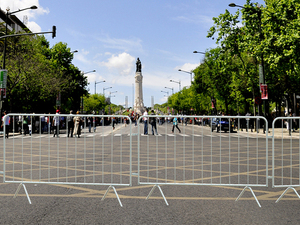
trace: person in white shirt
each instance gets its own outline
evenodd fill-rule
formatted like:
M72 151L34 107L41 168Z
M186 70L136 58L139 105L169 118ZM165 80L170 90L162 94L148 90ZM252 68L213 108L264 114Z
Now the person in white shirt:
M59 136L59 118L60 120L59 114L59 110L56 110L56 115L57 115L59 116L54 116L53 121L53 125L54 133L53 137L55 137L56 134L58 138Z
M4 118L7 114L5 110L4 112L4 116L2 118L2 127L4 128L5 125L5 138L8 138L9 134L9 116L5 118L5 122L4 119Z
M143 117L144 123L144 135L148 135L148 117ZM148 116L148 111L146 108L145 111L143 114L143 116Z
M68 133L67 137L69 137L70 133L72 138L73 137L74 125L73 117L74 118L73 112L71 109L70 114L67 118Z

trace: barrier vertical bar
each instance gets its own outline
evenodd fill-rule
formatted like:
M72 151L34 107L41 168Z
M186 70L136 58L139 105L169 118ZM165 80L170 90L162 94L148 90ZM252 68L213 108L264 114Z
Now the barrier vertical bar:
M240 118L238 118L238 183L240 183Z
M129 147L130 151L130 160L129 158L130 166L130 186L132 186L132 134L133 136L132 131L132 122L130 118L129 117L130 127L130 149Z
M201 150L201 180L203 185L204 179L204 157L203 159L204 155L204 139L203 141L204 135L203 131L204 127L203 129L204 123L204 118L202 118L202 123L201 142L202 143Z
M6 155L6 142L5 138L6 140L5 136L6 128L4 125L3 132L3 182L5 182L5 177L6 167L5 169L6 163L6 157L5 159ZM7 116L6 114L3 119L5 121ZM14 173L14 170L13 171Z
M165 135L165 182L167 182L168 175L167 171L168 165L167 161L168 159L168 152L167 147L168 149L167 135ZM167 122L165 118L165 127L164 125L165 129L165 133L167 134Z
M220 147L219 149L220 157L219 164L220 170L220 174L219 172L220 176L220 183L222 183L222 140L221 135L222 127L222 123L220 123L220 131L219 129L220 135L219 134L220 139L220 143L219 141L220 145L219 143ZM223 120L221 119L220 119L221 121Z

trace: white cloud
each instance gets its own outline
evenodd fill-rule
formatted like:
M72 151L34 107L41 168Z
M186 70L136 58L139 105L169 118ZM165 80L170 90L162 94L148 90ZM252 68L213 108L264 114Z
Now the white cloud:
M196 67L200 65L198 64L185 63L185 64L179 67L177 67L174 69L178 71L179 69L190 72L191 71L195 69L196 68L198 68Z
M22 12L20 12L20 14L24 13L26 14L34 17L34 15L38 14L42 14L49 13L49 9L45 9L40 6L39 1L40 0L1 0L0 6L2 10L7 9L8 6L10 10L11 11L15 11L20 9L24 9L30 7L34 5L38 7L37 9L31 10L30 9Z
M90 51L87 51L83 49L74 54L74 59L79 61L85 64L90 65L91 63L91 61L85 56L88 56L89 52Z
M100 37L96 39L104 44L104 47L107 48L116 49L124 51L138 51L142 52L143 51L142 48L141 40L137 38L126 39L110 38L107 34L106 37L102 38Z
M135 58L127 53L124 52L118 55L113 55L109 58L107 62L102 62L99 64L105 66L109 69L115 69L122 75L128 75L133 73L134 64Z
M196 15L190 15L188 16L178 16L174 18L173 19L180 22L188 23L201 24L205 24L205 26L211 26L213 25L213 21L211 17L212 16Z
M41 32L41 27L35 22L34 22L30 20L36 18L37 15L41 15L49 13L49 10L47 9L42 8L39 3L39 0L13 0L15 1L9 0L1 0L0 4L0 8L5 12L7 8L9 8L11 13L12 12L22 9L28 8L34 5L38 7L37 9L30 9L19 12L15 14L23 23L25 15L28 19L28 23L25 25L33 32Z
M84 55L88 55L89 53L89 51L82 49L80 52Z
M41 32L41 28L37 23L33 22L29 21L31 22L28 22L27 26L31 32L32 31L33 33L40 32Z
M88 73L85 75L88 79L88 82L93 85L95 84L95 80L97 82L105 80L102 76L94 72L90 73Z

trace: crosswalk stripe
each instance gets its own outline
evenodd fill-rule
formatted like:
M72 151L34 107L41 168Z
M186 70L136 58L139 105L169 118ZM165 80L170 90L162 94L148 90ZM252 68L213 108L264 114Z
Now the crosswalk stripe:
M199 137L224 138L245 138L254 139L259 138L255 135L239 134L234 133L234 134L227 135L223 134L201 134L203 135L197 134L187 134L177 133L173 134L169 133L163 133L161 134L155 135L155 136L160 137L165 136L173 137L177 136L186 137L190 137L194 136L195 137ZM114 134L110 133L102 134L104 133L95 133L91 134L82 134L81 137L93 137L97 136L104 137L110 136L112 135L116 137L119 137L123 135L130 136L135 136L140 135L144 137L153 136L154 136L154 135L147 135L134 133L130 134L131 133L127 134L123 133L123 134L118 133ZM32 135L34 136L26 135L15 135L9 137L15 139L28 138L38 139L41 138L53 138L53 134L49 134L51 135L36 135L38 136ZM67 134L60 134L59 137L63 138L67 137Z
M42 135L38 136L33 138L43 138L47 136L48 135Z

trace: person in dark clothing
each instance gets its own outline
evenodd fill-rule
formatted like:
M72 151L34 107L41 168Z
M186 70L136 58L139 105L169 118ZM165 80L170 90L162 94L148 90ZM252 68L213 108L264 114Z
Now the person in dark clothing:
M158 135L157 131L156 122L156 117L150 117L150 123L152 127L152 135L154 135L154 129L157 136ZM149 114L154 116L155 115L154 110L151 110L151 114Z
M70 112L70 116L67 117L68 129L68 138L71 133L71 137L73 137L74 125L73 117L74 119L74 117L72 109Z

